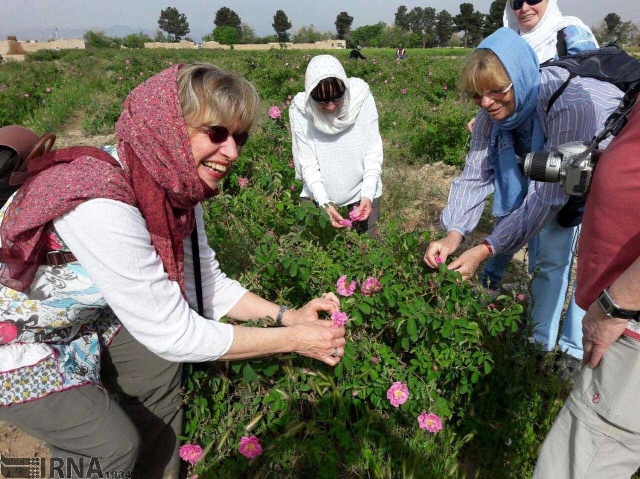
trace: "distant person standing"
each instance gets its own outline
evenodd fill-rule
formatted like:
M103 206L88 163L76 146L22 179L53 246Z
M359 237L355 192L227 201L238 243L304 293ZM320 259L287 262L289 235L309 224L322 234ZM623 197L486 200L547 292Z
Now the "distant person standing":
M361 47L359 44L357 47L352 50L351 51L349 57L350 59L354 59L356 60L361 59L366 60L366 57L363 56L361 52Z
M398 45L397 50L396 48L395 59L397 60L401 60L406 58L406 52L405 48L401 45Z

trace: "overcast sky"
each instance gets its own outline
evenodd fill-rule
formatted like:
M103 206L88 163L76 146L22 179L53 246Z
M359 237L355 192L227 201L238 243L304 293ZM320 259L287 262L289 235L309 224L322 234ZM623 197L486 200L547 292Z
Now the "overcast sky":
M156 30L160 11L170 5L186 15L192 32L210 32L213 28L213 19L217 10L226 5L238 14L243 22L253 27L259 36L273 34L272 22L275 11L281 9L285 11L293 25L293 30L312 24L322 32L335 31L334 21L339 11L346 11L355 18L351 28L382 22L392 25L398 6L405 5L409 10L414 7L432 7L439 11L445 9L453 15L459 13L459 1L432 0L428 2L376 0L344 0L340 2L330 2L319 0L227 0L220 2L205 0L158 1L149 0L3 0L0 9L0 32L53 28L63 29L74 28L106 28L117 25ZM589 26L597 25L607 13L615 12L625 21L640 23L640 1L634 0L558 0L562 14L578 16ZM492 0L477 0L471 2L477 10L487 14Z

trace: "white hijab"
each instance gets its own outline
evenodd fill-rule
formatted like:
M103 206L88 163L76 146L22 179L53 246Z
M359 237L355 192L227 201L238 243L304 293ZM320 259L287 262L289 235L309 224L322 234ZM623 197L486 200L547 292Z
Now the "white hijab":
M315 128L326 134L337 134L351 126L356 120L362 106L371 93L368 84L359 78L347 78L345 71L340 61L330 55L317 55L309 62L305 76L305 91L295 95L292 105L303 115L308 117ZM346 86L343 104L338 114L328 114L319 109L316 103L311 97L311 93L321 80L332 77L339 78Z
M547 9L543 17L535 27L527 33L521 32L513 10L509 2L506 4L503 16L503 22L504 26L516 31L533 49L537 55L540 63L555 58L557 52L556 48L557 36L557 32L566 27L573 25L578 26L592 33L590 29L578 17L566 16L562 15L557 4L557 0L548 0Z

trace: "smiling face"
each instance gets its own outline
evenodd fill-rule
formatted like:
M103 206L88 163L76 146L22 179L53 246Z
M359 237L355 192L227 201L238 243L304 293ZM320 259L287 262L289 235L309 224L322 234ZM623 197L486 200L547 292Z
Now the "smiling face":
M493 120L503 120L514 114L516 107L515 94L512 82L503 65L494 52L488 49L476 49L470 56L463 66L460 76L460 88L465 98L472 98L475 104L484 109Z
M473 99L475 103L486 111L493 120L503 120L512 115L515 111L515 96L513 92L513 88L508 85L494 84L480 91ZM510 88L506 92L503 90Z
M525 2L521 8L513 12L517 22L522 32L527 33L537 26L546 12L548 5L548 0L544 0L536 5L530 5Z
M229 134L223 142L216 143L211 140L207 127L195 127L187 126L188 133L198 175L211 189L217 189L221 180L229 173L233 164L238 159L240 147L236 143L233 135L242 132L229 128Z

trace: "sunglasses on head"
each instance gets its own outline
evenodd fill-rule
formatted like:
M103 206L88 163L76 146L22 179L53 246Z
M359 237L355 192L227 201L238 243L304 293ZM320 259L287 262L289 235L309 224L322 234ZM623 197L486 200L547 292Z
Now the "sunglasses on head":
M326 105L330 103L335 103L342 99L345 93L345 91L342 92L330 98L326 99L320 99L314 98L312 95L312 99L317 103L322 105Z
M223 126L208 126L205 127L210 140L213 143L218 144L222 143L227 140L230 134L229 130ZM234 133L232 136L235 142L238 147L244 146L248 140L249 136L249 132L246 131L241 133Z
M526 3L531 6L537 5L538 4L542 2L544 0L514 0L510 2L512 10L516 11L523 7L524 3Z

